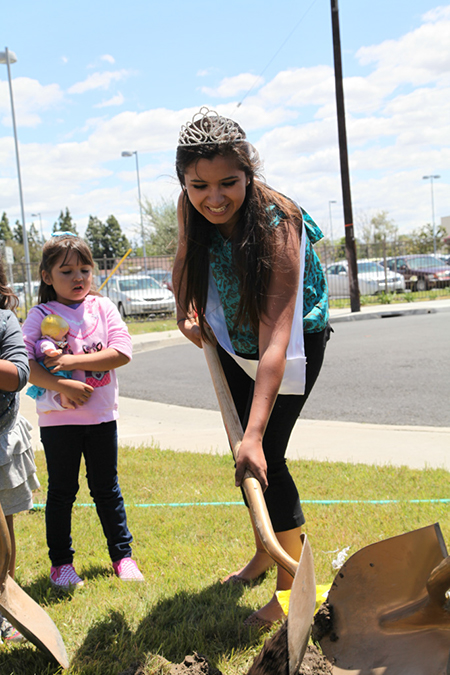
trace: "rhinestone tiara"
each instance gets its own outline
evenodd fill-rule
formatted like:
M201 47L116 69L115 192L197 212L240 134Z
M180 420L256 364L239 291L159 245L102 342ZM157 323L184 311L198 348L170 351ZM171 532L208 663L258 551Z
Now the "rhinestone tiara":
M180 131L178 143L179 146L191 146L209 144L241 142L246 140L245 134L238 124L231 119L220 116L218 113L203 106L193 117L191 121L182 126Z

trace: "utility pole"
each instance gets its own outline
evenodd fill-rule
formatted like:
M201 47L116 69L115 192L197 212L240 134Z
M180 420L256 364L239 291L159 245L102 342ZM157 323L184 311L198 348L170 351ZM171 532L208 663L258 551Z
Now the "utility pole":
M360 311L360 298L357 272L356 249L354 234L351 196L347 141L344 100L343 80L339 23L338 0L331 0L331 9L333 44L337 114L340 161L341 179L344 211L346 254L349 272L349 284L351 311L356 312Z

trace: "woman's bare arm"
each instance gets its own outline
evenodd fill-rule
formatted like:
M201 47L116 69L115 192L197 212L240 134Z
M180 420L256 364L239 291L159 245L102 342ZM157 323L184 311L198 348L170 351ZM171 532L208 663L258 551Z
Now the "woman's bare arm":
M267 486L267 468L262 446L264 433L283 378L286 362L286 351L289 343L299 281L300 255L299 237L295 228L291 224L286 241L282 232L278 232L278 245L269 288L266 312L260 323L259 332L259 363L256 378L253 398L248 423L240 449L236 469L236 485L240 485L246 469L250 469L265 490Z

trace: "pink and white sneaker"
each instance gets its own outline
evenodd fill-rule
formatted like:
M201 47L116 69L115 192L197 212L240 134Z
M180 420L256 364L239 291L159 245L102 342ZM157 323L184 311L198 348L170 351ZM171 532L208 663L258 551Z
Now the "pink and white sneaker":
M77 574L72 564L65 564L58 566L52 566L51 568L50 581L53 586L61 590L68 591L84 586L84 582Z
M127 557L113 563L114 572L121 580L126 581L136 581L143 582L144 578L139 569L135 561L131 557Z

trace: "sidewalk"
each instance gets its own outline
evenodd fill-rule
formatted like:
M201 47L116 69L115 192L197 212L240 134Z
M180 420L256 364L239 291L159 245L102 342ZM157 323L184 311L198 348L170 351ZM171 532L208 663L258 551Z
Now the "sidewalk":
M310 420L300 419L295 426L288 449L288 458L375 464L405 465L414 468L432 467L450 469L450 427L436 427L396 426ZM229 454L229 448L219 412L193 409L134 399L120 397L119 441L123 445L137 446L155 444L162 449L207 453ZM360 308L361 312L352 314L349 310L331 310L331 322L381 318L401 314L431 313L437 311L450 311L450 301L430 301ZM133 346L135 353L148 349L156 349L185 343L186 339L178 330L162 333L155 333L133 336ZM36 449L41 449L34 400L21 393L21 412L33 425L33 444Z

